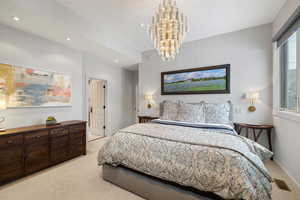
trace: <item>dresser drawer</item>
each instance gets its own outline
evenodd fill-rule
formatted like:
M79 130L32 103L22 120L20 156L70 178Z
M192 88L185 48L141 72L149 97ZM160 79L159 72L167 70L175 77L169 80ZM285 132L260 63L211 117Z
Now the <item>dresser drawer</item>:
M68 159L69 158L68 154L69 150L66 146L65 148L57 149L56 150L54 149L51 150L51 157L50 155L51 160L51 164L54 164L62 162Z
M22 176L23 176L23 168L22 161L16 161L9 164L4 165L0 165L0 183L3 182L5 182L16 179Z
M83 139L81 138L75 138L71 140L70 139L70 143L71 147L73 145L83 145Z
M59 137L63 136L68 135L69 131L68 132L68 128L58 128L50 130L50 136L53 137Z
M9 147L11 148L2 149L0 153L0 165L3 165L23 160L23 148L21 147Z
M79 125L74 125L70 126L70 133L75 133L85 131L85 124L77 124Z
M49 165L49 146L42 143L39 143L35 144L27 145L25 149L25 173L28 174L37 171L46 167Z
M44 131L40 131L29 133L28 132L25 136L25 144L36 143L43 143L48 142L48 131L46 130Z
M69 155L71 158L76 157L80 155L83 155L84 151L84 146L79 144L80 145L76 144L78 145L72 145L70 146L70 150Z
M75 132L71 133L70 131L70 138L71 140L76 139L82 139L84 135L84 132L82 131L78 132Z
M68 146L69 142L69 140L68 136L60 136L62 137L52 138L51 141L51 150L56 149L64 148Z
M23 135L13 135L11 136L1 136L0 139L0 148L4 148L16 145L22 145L23 143Z

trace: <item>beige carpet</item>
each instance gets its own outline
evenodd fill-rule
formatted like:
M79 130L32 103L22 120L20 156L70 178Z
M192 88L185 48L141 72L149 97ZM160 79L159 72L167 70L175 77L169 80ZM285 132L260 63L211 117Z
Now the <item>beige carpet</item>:
M83 156L66 162L54 167L42 171L33 175L0 187L0 200L141 200L141 198L116 186L106 182L101 179L101 168L97 166L96 159L98 150L106 139L102 139L88 143L88 152L87 156ZM287 192L279 189L274 184L273 197L274 200L300 200L300 190L296 186L278 166L273 162L268 162L267 165L274 178L284 179L292 190L292 192Z

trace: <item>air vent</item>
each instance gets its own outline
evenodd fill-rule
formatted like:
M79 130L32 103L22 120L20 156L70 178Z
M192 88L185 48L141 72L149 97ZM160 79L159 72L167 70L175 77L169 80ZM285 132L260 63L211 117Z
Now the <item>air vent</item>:
M273 179L276 184L278 187L279 188L282 190L291 191L291 190L288 186L285 181L278 179Z

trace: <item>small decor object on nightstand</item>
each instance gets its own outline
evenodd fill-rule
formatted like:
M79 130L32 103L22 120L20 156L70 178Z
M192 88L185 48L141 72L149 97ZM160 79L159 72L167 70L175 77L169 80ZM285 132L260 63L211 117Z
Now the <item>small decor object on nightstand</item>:
M56 120L55 117L49 116L46 121L46 125L49 126L60 124L56 122L58 121Z
M272 146L272 131L274 128L274 126L272 125L258 125L242 123L234 123L236 132L240 135L243 129L245 129L246 130L245 137L249 138L249 129L251 129L253 134L253 138L256 143L260 137L262 133L266 133L268 138L269 150L272 151L273 151ZM273 157L270 159L273 160Z

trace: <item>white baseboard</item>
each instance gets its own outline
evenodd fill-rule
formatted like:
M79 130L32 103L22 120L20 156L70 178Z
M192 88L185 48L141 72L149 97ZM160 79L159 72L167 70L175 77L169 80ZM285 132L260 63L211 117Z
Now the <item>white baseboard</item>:
M298 187L299 189L300 187L300 183L298 182L297 181L292 175L291 177L291 175L286 168L278 159L274 158L274 163L275 161L277 165L278 163L278 165L288 176Z

